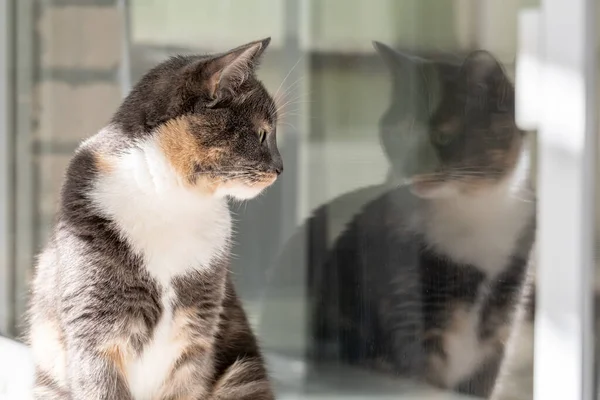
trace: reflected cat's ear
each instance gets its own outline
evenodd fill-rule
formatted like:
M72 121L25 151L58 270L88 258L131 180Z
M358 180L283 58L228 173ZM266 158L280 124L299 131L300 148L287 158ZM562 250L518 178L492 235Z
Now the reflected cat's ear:
M224 54L214 57L203 65L207 84L208 93L213 102L217 102L227 95L235 91L248 77L252 75L259 62L261 56L269 44L271 39L270 37L262 40L249 43L231 50Z
M465 60L461 68L464 75L472 82L478 84L486 84L491 83L491 80L506 79L506 76L502 67L498 60L490 53L484 50L478 50L471 53Z
M377 41L373 41L372 43L375 49L386 65L391 71L395 71L399 69L404 67L417 65L422 63L426 60L421 59L417 57L400 52L393 49L387 45Z

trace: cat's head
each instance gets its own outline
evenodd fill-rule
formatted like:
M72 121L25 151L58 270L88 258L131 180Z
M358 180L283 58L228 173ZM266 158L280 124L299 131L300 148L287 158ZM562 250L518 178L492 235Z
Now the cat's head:
M471 194L501 183L513 172L518 162L523 144L523 132L517 128L515 120L515 98L514 87L496 59L486 51L474 51L461 63L435 62L400 53L383 44L374 42L376 49L391 73L392 79L392 92L390 106L380 120L380 139L396 177L408 181L414 193L421 197L442 197L460 194Z
M274 182L283 169L283 165L276 141L277 111L273 100L255 74L256 67L271 39L265 39L241 46L222 54L201 56L181 56L172 58L154 68L141 78L114 116L112 123L134 142L153 141L177 175L182 184L209 194L244 199L253 197Z

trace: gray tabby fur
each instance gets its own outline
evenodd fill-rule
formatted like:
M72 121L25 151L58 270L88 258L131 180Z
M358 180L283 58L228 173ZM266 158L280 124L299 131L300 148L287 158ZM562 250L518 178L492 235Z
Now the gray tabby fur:
M277 118L274 102L253 73L269 39L243 45L224 54L171 58L146 74L123 102L109 125L79 147L68 168L61 196L60 209L51 239L39 258L32 290L29 339L36 364L35 399L161 399L274 399L260 351L233 286L228 269L231 237L231 221L226 199L250 199L274 182L283 167L274 136Z

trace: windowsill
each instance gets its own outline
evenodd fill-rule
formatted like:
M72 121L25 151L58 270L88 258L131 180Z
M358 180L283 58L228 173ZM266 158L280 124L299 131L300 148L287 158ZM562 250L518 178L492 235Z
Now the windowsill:
M440 391L405 380L390 379L349 368L335 368L319 370L318 377L304 379L306 367L302 361L275 355L267 355L266 357L273 372L273 379L279 394L277 398L284 400L332 400L343 399L368 400L372 399L389 400L393 399L412 400L466 400L466 397ZM0 399L7 400L25 400L30 399L34 373L29 349L24 345L0 336Z
M273 381L279 394L277 398L285 400L339 400L343 399L368 400L466 400L475 398L439 390L410 380L386 377L352 368L336 366L332 368L319 367L317 371L308 371L303 361L271 354L266 355ZM311 378L305 378L307 374Z
M33 381L34 371L29 350L25 345L0 336L0 399L7 400L27 400L31 398L31 389Z

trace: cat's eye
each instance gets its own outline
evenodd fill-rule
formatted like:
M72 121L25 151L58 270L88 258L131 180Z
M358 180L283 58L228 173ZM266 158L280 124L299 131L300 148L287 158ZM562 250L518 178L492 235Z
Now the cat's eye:
M451 133L439 131L434 131L433 134L433 141L436 145L441 146L446 146L450 144L453 140L455 135Z
M267 134L266 130L262 129L259 129L257 133L259 140L261 144L265 141Z

